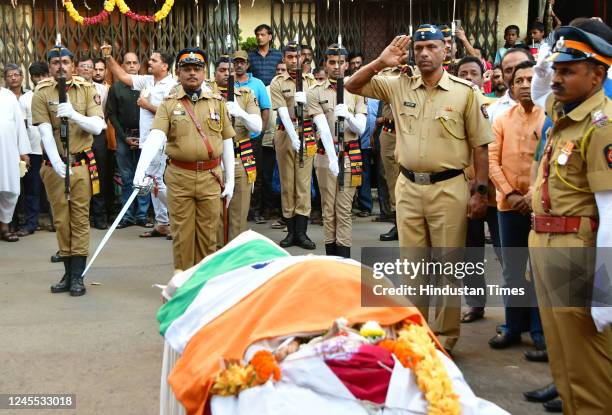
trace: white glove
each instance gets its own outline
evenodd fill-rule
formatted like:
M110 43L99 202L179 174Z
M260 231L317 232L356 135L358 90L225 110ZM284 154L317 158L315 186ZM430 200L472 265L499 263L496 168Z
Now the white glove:
M69 101L66 101L68 102L58 104L57 113L57 118L67 117L69 120L73 120L76 112L73 107Z
M244 118L247 114L240 106L237 102L233 101L228 101L230 102L226 102L226 106L229 113L232 117L239 118Z
M538 58L536 63L535 68L540 68L545 67L547 68L551 66L551 62L547 61L547 59L551 54L551 47L547 44L549 43L543 43L540 47L538 51Z
M300 140L297 134L291 135L293 134L289 134L289 137L292 143L292 147L297 151L299 152L300 148Z
M349 118L351 116L349 112L348 108L346 104L338 104L335 106L334 113L335 117Z
M329 168L331 173L334 177L338 177L339 171L338 157L334 155L333 157L328 155L329 164Z
M298 103L305 105L307 104L307 99L306 92L302 91L299 91L295 93L295 102Z
M226 207L229 207L230 202L233 196L235 180L234 149L233 139L224 139L223 142L223 153L222 157L225 176L224 190L221 194L221 199L225 198L225 203Z
M60 156L56 145L51 124L47 123L43 123L38 126L39 131L41 135L41 140L48 158L49 159L54 170L61 178L65 178L65 165ZM69 174L73 175L72 174L72 170L69 170Z

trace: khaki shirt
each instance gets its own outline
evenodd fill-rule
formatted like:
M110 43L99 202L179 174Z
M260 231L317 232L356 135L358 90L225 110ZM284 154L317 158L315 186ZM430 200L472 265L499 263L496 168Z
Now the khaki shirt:
M235 100L243 110L250 114L254 114L261 115L260 109L255 96L250 88L246 87L240 87L234 90ZM250 138L250 133L241 118L239 118L234 121L233 127L235 131L234 142L236 143L246 138ZM216 93L222 95L217 84L214 82L210 84L211 89Z
M380 75L384 76L399 77L401 73L401 69L397 66L392 68L387 68L381 71ZM385 118L385 123L388 119L390 121L394 121L393 114L390 106L387 102L383 102L382 117Z
M553 115L554 126L550 130L547 140L547 146L552 144L552 152L549 161L549 192L551 203L550 215L557 216L583 216L598 217L598 211L593 193L612 189L612 101L604 96L604 91L600 91L567 114L563 114L563 104L554 101L552 93L547 102L547 113ZM537 214L545 214L542 204L542 194L544 159L540 164L532 198L533 211ZM564 148L570 142L574 144L566 164L561 166L557 161Z
M270 91L273 110L277 110L282 107L287 107L290 116L293 120L295 117L295 103L294 99L296 90L296 85L295 80L292 79L288 73L284 74L278 75L271 80ZM303 89L306 93L310 88L316 84L316 80L312 74L308 73L303 73ZM304 112L305 118L307 114Z
M332 86L331 81L327 80L312 87L308 92L308 115L311 117L321 114L325 115L329 127L335 142L337 142L336 129L336 123L337 119L334 113L334 110L337 103L337 91ZM349 113L353 115L359 114L363 114L367 116L367 103L364 97L352 94L345 89L344 94L344 102L347 106ZM345 128L344 138L345 142L358 140L359 136L348 128Z
M59 102L59 94L56 80L48 77L37 85L32 101L32 125L38 125L44 123L52 125L56 145L60 155L65 155L65 150L60 138L60 128L61 120L57 116L57 110ZM83 115L104 117L101 105L101 98L93 84L80 77L73 76L71 80L67 80L68 91L67 96L75 111ZM78 154L91 147L93 142L92 134L84 130L77 124L69 121L69 149L71 154Z
M175 94L169 95L159 106L151 128L161 130L167 135L166 154L172 159L187 162L210 160L207 149L192 119L183 106L182 98L186 96L182 86L178 86ZM188 102L201 126L213 150L212 159L218 158L223 153L223 140L232 138L236 135L221 96L212 92L202 91L196 104L188 97Z
M395 158L404 168L418 172L438 172L449 169L462 169L470 165L472 149L493 142L491 129L479 95L474 92L470 83L444 72L437 86L428 90L422 81L421 76L409 77L403 74L397 77L376 75L362 88L362 95L383 100L390 103L394 118L397 139L395 153Z

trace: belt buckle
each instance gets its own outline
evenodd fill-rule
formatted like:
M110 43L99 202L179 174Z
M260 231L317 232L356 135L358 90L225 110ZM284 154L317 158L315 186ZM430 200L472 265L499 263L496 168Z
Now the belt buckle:
M414 175L415 183L421 185L430 185L431 183L431 174L429 173L419 173L415 172Z
M200 160L201 161L196 161L196 171L204 171L204 161Z

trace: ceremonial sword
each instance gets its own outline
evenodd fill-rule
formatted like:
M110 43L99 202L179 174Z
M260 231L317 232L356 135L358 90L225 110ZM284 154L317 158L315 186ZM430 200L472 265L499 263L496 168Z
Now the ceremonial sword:
M99 254L102 250L112 234L117 227L120 222L123 218L134 200L138 195L141 190L140 188L134 188L132 193L117 216L113 223L96 249L89 263L86 267L81 276L84 277L87 272L90 268Z

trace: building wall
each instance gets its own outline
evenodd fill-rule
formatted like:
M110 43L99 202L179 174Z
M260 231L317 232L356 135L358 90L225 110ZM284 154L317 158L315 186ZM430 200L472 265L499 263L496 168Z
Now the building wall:
M528 20L528 16L529 0L499 0L498 25L498 47L502 47L504 43L504 30L506 26L513 24L517 25L520 29L520 38L524 39L527 32L529 23Z
M241 31L241 35L243 42L248 37L254 36L254 29L260 24L266 24L271 25L271 6L272 0L246 0L239 0L240 4L239 23L239 27Z

